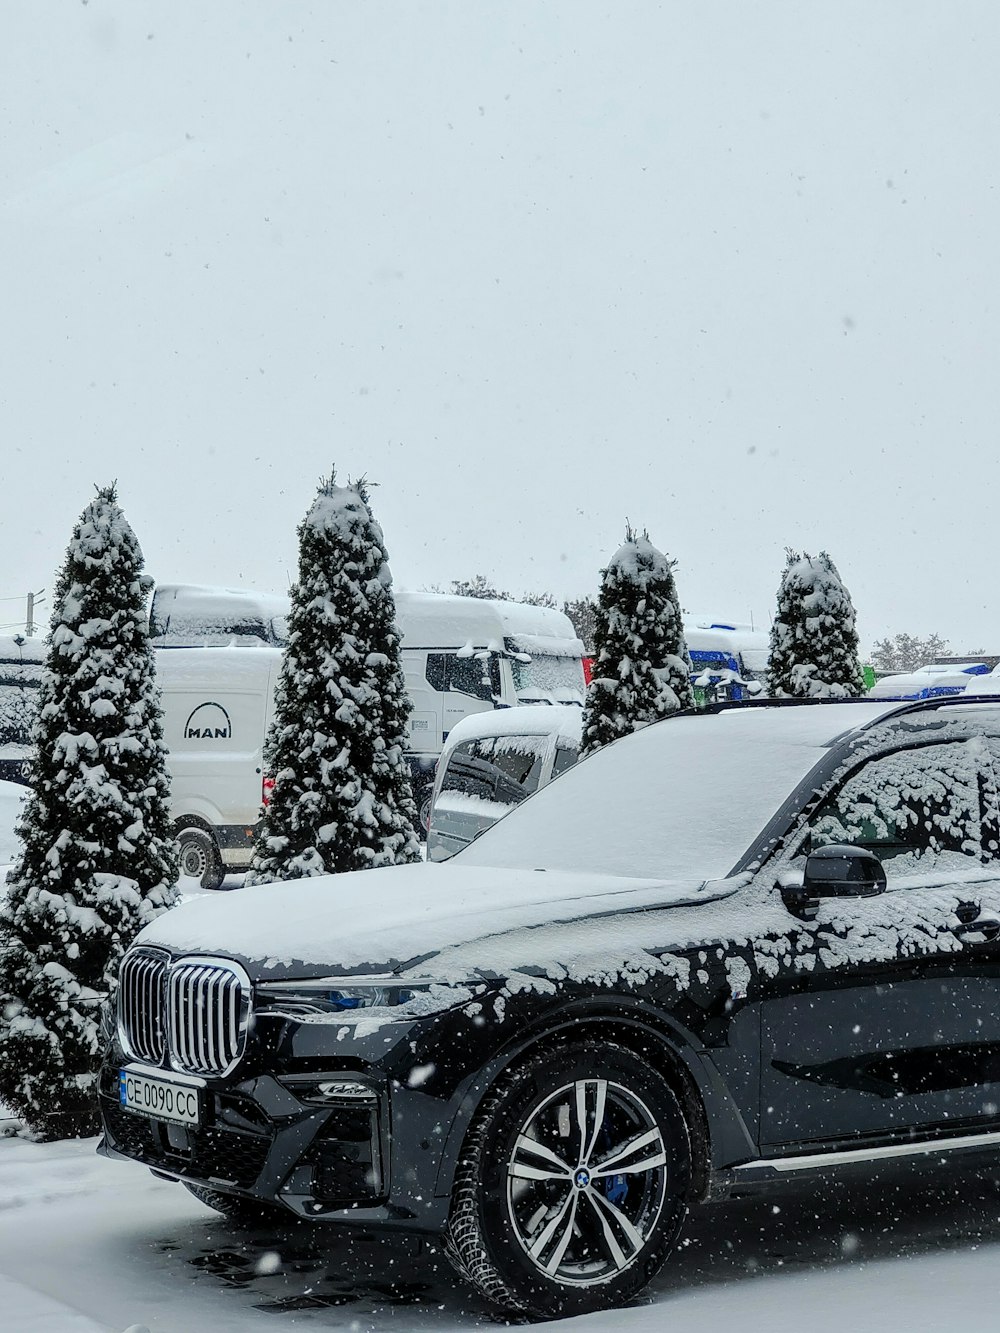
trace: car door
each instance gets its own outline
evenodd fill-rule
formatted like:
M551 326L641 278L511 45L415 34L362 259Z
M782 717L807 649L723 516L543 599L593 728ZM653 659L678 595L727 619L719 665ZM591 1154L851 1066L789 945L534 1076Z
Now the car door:
M803 831L798 866L810 849L834 843L867 846L881 858L887 881L885 891L874 896L819 899L813 919L801 921L795 933L794 958L768 982L761 1012L761 1144L767 1150L872 1139L880 1141L915 1133L979 1128L997 1120L1000 1100L1000 880L996 855L994 780L988 752L979 737L940 743L913 744L873 756L847 776L819 805Z

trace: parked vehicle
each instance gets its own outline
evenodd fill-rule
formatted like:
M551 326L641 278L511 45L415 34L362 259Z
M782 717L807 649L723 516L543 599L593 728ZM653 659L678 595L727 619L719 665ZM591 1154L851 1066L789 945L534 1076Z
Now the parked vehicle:
M150 635L154 646L185 647L207 646L224 647L237 643L282 648L287 644L290 603L286 595L243 589L216 588L212 586L157 584L150 605Z
M929 664L910 672L881 676L867 692L870 699L902 700L913 700L958 695L964 691L972 678L989 675L989 667L981 661L955 664Z
M43 668L45 647L43 639L19 637L0 637L0 781L26 783L32 744L31 733L36 705L36 694Z
M182 874L198 879L204 888L220 888L226 873L247 869L266 786L262 750L273 707L273 695L282 653L254 638L228 635L229 647L161 648L155 656L170 780L170 814L178 845ZM27 782L32 748L32 728L44 659L44 642L26 639L12 654L0 640L0 780ZM253 642L253 649L236 645Z
M961 698L902 705L868 702L755 702L678 715L604 748L525 801L450 861L275 884L191 900L150 924L122 962L116 1014L105 1012L100 1089L104 1154L144 1163L233 1218L275 1207L321 1223L439 1234L462 1275L505 1311L553 1316L591 1311L632 1299L675 1247L688 1205L819 1173L911 1159L982 1159L993 1171L1000 1139L1000 1008L995 1001L1000 958L1000 703ZM720 819L719 782L740 793Z
M978 674L970 678L961 692L965 695L994 696L1000 694L1000 665L984 674Z
M458 722L449 734L438 763L427 840L428 860L446 860L526 798L577 762L581 738L582 708L547 708L531 705L469 716Z
M760 695L765 688L769 653L769 635L748 625L706 619L685 623L684 630L688 649L692 662L692 679L699 704L727 701L741 701Z
M182 875L198 879L204 889L220 888L227 872L243 871L249 866L259 816L269 783L264 769L263 744L272 718L274 693L282 658L280 650L268 646L240 647L232 639L230 647L160 648L155 656L170 780L170 813L179 849Z
M438 594L396 592L395 597L404 674L411 701L409 760L422 829L428 827L436 761L454 724L468 715L527 703L584 703L583 648L567 616L555 610L511 602L486 600ZM280 595L185 585L158 586L152 602L151 625L156 645L226 644L234 641L285 647L289 601Z

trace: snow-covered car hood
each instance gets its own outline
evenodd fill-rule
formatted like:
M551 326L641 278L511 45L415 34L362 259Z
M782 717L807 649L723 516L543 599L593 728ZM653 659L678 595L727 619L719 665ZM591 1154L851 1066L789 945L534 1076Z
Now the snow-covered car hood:
M450 862L442 865L424 864L273 883L195 898L160 916L139 935L137 943L163 946L174 953L197 953L236 958L255 980L351 973L364 974L404 971L432 975L436 956L460 953L470 969L503 974L504 967L561 961L551 956L565 934L565 950L572 952L572 924L712 901L733 893L746 877L704 883L682 883L594 874L470 867ZM524 933L565 922L567 931L545 932L541 958L533 959Z

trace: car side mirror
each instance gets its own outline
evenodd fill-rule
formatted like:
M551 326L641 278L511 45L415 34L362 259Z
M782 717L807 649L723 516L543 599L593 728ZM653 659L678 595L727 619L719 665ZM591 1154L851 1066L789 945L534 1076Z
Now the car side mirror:
M806 860L803 883L804 892L811 897L873 896L884 892L887 882L885 871L878 857L871 851L863 847L838 844L832 844L813 851Z
M875 854L865 848L847 845L830 845L816 850L808 856L802 876L789 874L779 880L779 889L787 910L799 919L812 920L821 899L830 897L873 896L884 891L887 883L884 869Z

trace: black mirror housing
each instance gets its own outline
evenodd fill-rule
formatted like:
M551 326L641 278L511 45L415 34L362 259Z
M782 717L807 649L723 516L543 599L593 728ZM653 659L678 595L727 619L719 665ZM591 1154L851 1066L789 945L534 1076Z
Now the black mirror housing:
M804 874L803 889L806 895L813 898L852 896L874 896L884 891L887 883L885 871L878 857L867 848L842 844L832 844L813 851L807 858Z

